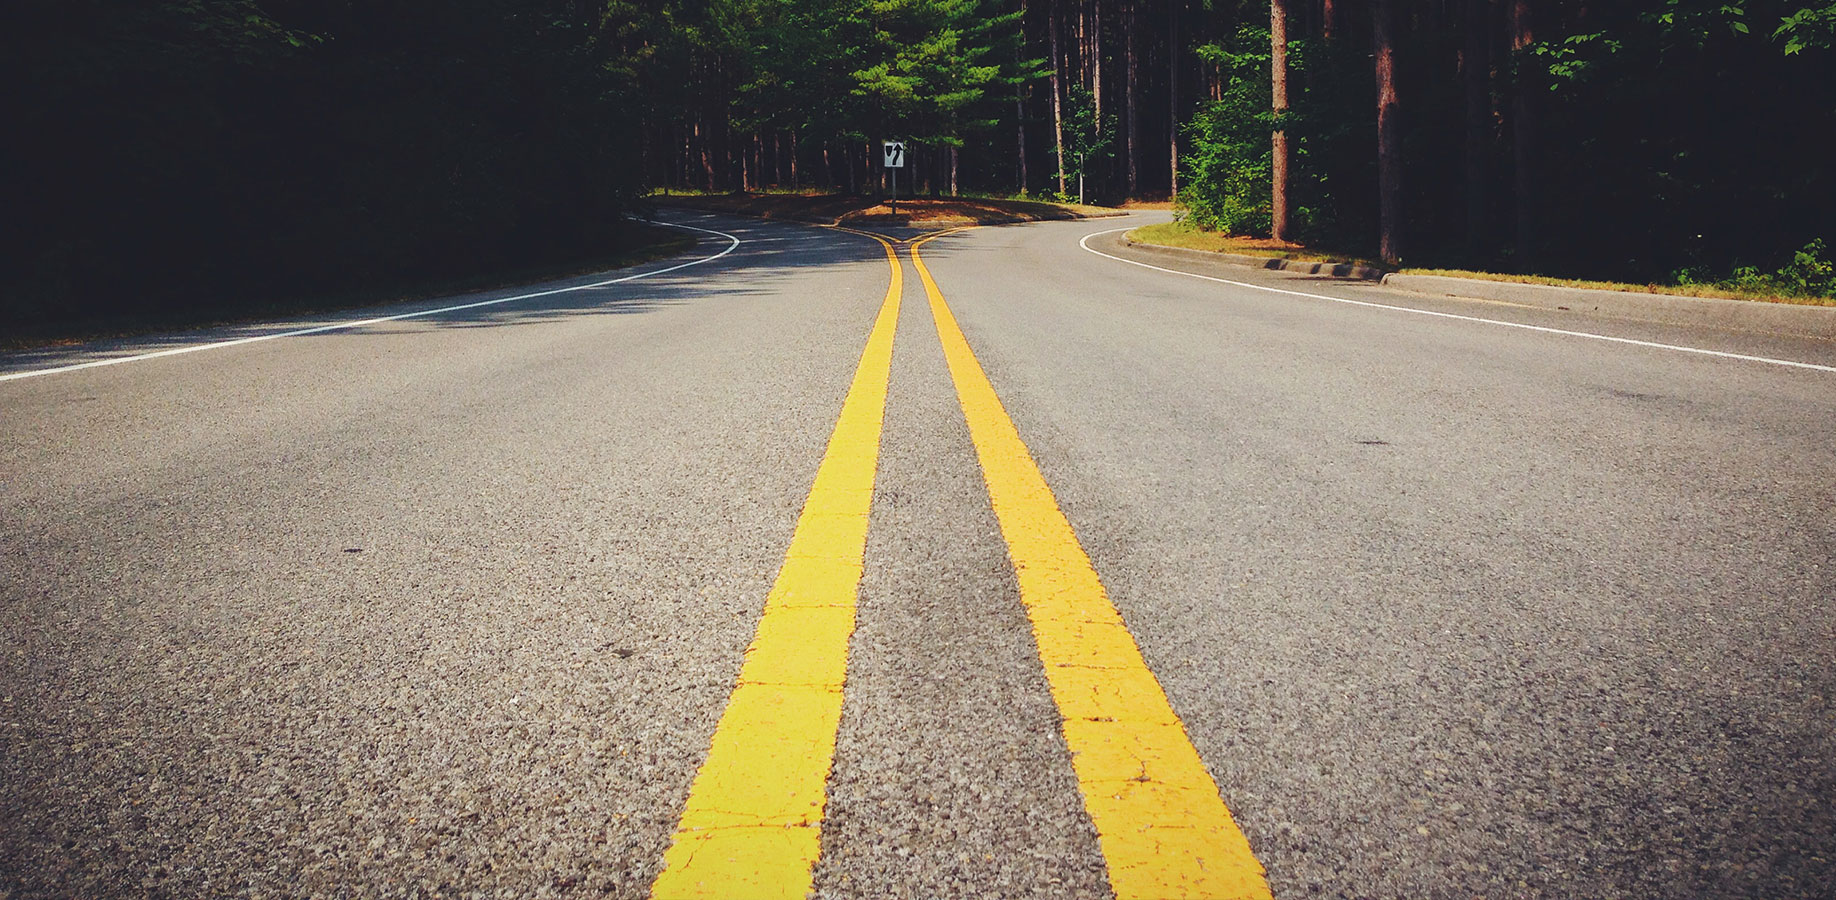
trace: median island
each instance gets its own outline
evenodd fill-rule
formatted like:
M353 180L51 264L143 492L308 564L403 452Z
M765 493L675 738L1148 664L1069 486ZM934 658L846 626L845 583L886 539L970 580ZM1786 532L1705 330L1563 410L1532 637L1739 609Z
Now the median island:
M900 197L895 207L884 198L834 193L746 193L738 194L654 194L648 199L656 205L838 226L916 226L938 228L1121 216L1121 211L1105 207L1024 199L957 196L934 197Z

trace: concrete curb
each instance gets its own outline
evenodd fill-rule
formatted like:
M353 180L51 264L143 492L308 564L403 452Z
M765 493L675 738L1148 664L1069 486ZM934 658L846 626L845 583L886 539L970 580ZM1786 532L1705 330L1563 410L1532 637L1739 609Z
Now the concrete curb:
M1200 259L1247 267L1381 282L1384 286L1420 293L1470 299L1478 299L1657 323L1773 333L1836 341L1836 307L1551 286L1453 277L1392 273L1350 264L1315 263L1143 244L1124 238L1125 245L1139 252L1165 258Z

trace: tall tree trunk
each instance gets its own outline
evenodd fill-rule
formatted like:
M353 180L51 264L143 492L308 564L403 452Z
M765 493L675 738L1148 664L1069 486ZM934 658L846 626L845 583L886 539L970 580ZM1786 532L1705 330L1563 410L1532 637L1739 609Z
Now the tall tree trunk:
M1168 53L1169 51L1169 130L1170 198L1177 198L1178 188L1178 161L1179 93L1178 89L1180 50L1178 35L1179 1L1175 0L1170 5Z
M1541 81L1533 77L1533 64L1528 58L1528 47L1535 41L1530 0L1510 0L1510 34L1516 72L1512 106L1513 158L1513 182L1515 206L1515 264L1518 271L1529 272L1535 264L1536 225L1534 161L1537 135L1535 95Z
M793 128L790 132L789 172L791 185L794 190L800 188L800 183L797 171L798 138L797 129Z
M1398 102L1395 85L1393 37L1394 17L1393 0L1373 0L1373 42L1377 91L1379 211L1380 228L1379 255L1385 263L1395 266L1401 259L1400 238L1402 160L1400 150L1400 122L1396 108Z
M736 192L741 189L742 177L742 163L740 158L743 151L740 140L734 132L730 105L722 101L721 106L719 139L722 168L720 189L724 192ZM720 87L724 90L724 78Z
M756 167L753 162L753 146L752 141L742 138L743 143L740 149L740 184L742 192L751 192L754 188L756 177Z
M1024 102L1022 96L1022 88L1016 86L1015 113L1018 170L1017 175L1018 192L1024 196L1028 190L1027 151L1027 142L1024 115Z
M701 123L701 117L698 115L693 127L693 134L696 145L703 177L703 188L709 192L715 191L716 174L709 142L703 131Z
M1469 258L1476 258L1484 251L1487 214L1491 125L1490 108L1490 10L1493 0L1464 0L1464 41L1460 61L1464 86L1465 122L1464 174L1466 210L1466 250Z
M959 148L953 145L949 148L949 176L948 187L950 196L958 196L959 192Z
M1088 47L1087 17L1089 0L1076 0L1076 11L1073 46L1077 64L1077 83L1089 89L1089 64L1091 57Z
M1137 101L1139 82L1139 41L1137 35L1139 18L1138 11L1140 0L1127 0L1124 25L1126 62L1124 95L1126 123L1125 147L1127 195L1134 198L1139 192L1139 170L1140 130Z
M1094 0L1094 12L1090 30L1091 70L1091 82L1096 134L1100 140L1103 131L1103 127L1102 38L1102 20L1103 4L1102 0Z
M1018 192L1025 197L1029 187L1027 165L1027 143L1025 123L1025 85L1015 84L1015 105L1016 149L1018 168ZM1020 15L1019 20L1020 36L1016 43L1016 61L1017 67L1024 61L1026 49L1025 42L1025 29L1027 9L1027 0L1020 0Z
M1289 231L1289 199L1288 194L1290 149L1284 125L1278 124L1272 134L1272 206L1271 235L1275 241L1286 241ZM1272 108L1279 121L1288 111L1288 74L1287 17L1286 0L1271 0L1271 56Z
M1066 191L1066 174L1064 152L1064 140L1062 75L1063 59L1060 53L1059 29L1060 25L1060 0L1052 0L1048 22L1052 66L1050 79L1054 125L1054 137L1056 154L1058 195L1063 196Z
M1339 13L1334 0L1322 0L1320 29L1323 40L1333 40L1339 29Z

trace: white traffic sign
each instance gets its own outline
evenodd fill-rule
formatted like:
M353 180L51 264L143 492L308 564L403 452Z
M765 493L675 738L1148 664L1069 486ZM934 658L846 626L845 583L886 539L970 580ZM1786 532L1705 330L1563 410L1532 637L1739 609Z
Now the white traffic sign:
M905 156L905 143L901 141L883 141L884 166L888 168L904 168Z

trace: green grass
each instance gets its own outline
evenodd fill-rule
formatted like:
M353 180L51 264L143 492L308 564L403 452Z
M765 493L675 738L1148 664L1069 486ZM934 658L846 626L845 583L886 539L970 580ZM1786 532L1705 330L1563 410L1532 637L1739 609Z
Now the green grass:
M1678 285L1642 284L1586 280L1536 275L1523 275L1448 269L1404 269L1403 274L1442 276L1504 282L1614 291L1652 293L1680 296L1731 299L1818 306L1836 306L1836 298L1813 296L1792 296L1763 291L1754 291L1715 285Z
M1204 251L1313 262L1344 263L1381 268L1377 262L1350 254L1340 254L1292 245L1278 246L1269 240L1243 238L1200 229L1186 221L1144 226L1130 231L1125 237L1139 243L1185 248Z
M1427 275L1588 289L1758 301L1819 306L1836 306L1836 298L1800 295L1796 296L1735 288L1722 285L1677 285L1641 284L1449 269L1402 269L1400 274ZM1145 226L1130 231L1126 237L1139 243L1271 258L1285 258L1303 261L1351 263L1381 268L1380 264L1351 255L1330 253L1303 247L1272 247L1270 241L1237 237L1200 229L1185 221Z

